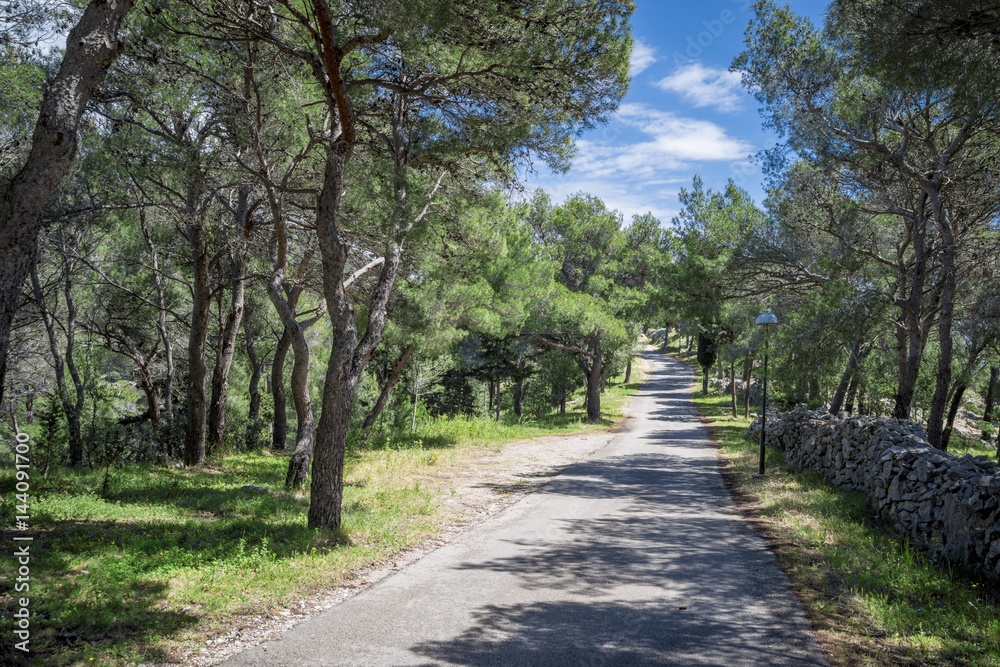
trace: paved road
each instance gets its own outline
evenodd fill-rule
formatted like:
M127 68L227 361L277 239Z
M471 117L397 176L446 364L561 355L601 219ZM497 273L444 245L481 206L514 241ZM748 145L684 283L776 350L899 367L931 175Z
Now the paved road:
M690 404L691 370L679 363L650 353L651 375L632 403L628 430L588 459L570 466L540 491L361 594L293 628L280 640L265 643L224 663L228 665L505 665L782 665L825 665L800 606L762 539L740 519L717 471L714 451Z

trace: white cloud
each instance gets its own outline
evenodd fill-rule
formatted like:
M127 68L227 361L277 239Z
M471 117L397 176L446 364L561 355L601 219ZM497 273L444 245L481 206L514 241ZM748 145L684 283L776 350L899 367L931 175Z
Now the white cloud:
M602 132L576 142L577 150L570 172L564 175L538 174L529 179L529 188L542 187L557 203L578 192L585 192L601 198L607 206L622 212L625 222L630 222L633 215L650 212L666 225L678 212L677 190L690 183L692 174L713 162L741 165L754 148L749 142L729 135L726 129L710 121L684 117L641 104L627 103L620 106L612 123ZM630 143L624 139L637 134L637 140Z
M652 140L629 144L581 140L577 142L578 153L573 164L573 170L592 178L621 178L648 181L664 178L664 173L685 169L693 162L718 161L734 161L744 159L754 148L745 141L729 136L724 128L709 121L681 117L640 104L627 103L620 106L616 115L618 121L636 128L650 136Z
M656 49L647 44L640 39L634 39L632 50L630 57L629 77L636 76L646 69L656 61L655 53Z
M683 98L697 107L712 107L725 112L733 112L741 109L743 92L741 86L741 75L737 72L704 67L698 62L692 62L680 68L669 76L655 83L657 87L667 91L679 93Z

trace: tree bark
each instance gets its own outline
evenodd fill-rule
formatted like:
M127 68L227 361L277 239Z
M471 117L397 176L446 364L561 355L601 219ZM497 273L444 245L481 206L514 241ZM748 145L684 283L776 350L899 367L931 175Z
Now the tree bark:
M246 440L246 448L250 451L256 450L259 444L258 439L260 420L261 395L259 387L263 365L256 352L255 345L255 340L252 323L252 315L257 306L252 300L246 303L243 324L247 355L251 369L251 376L248 387L249 398L248 421L248 428Z
M850 381L854 374L859 360L859 355L860 341L853 341L850 347L851 350L847 366L843 373L837 390L830 407L830 413L836 415L840 412L843 404Z
M923 302L927 272L926 226L928 222L926 212L926 196L922 196L918 204L913 225L913 265L907 299L900 304L902 309L897 327L897 345L899 352L899 379L893 416L899 419L909 419L921 362L930 329L931 315L926 315ZM900 284L904 284L905 270L900 269Z
M274 415L272 426L272 448L276 450L284 450L286 446L287 434L287 397L284 379L284 367L292 336L288 328L285 328L282 335L277 344L271 366L270 382L273 401Z
M233 271L230 306L224 325L221 344L212 377L212 389L208 420L208 447L217 447L222 445L225 437L226 421L226 409L228 393L228 377L235 354L237 340L242 321L245 299L246 262L242 253L237 253L233 259Z
M521 418L523 408L522 406L525 389L525 378L519 378L515 384L513 392L513 410L516 417Z
M602 372L602 361L603 357L599 331L594 331L590 336L590 350L593 355L590 359L579 357L587 376L586 390L587 402L587 416L589 422L599 422L601 418L600 380Z
M315 420L308 385L308 377L310 353L305 336L306 327L296 322L297 327L292 336L292 344L294 357L291 384L297 419L296 442L286 477L286 488L296 490L302 487L308 477L310 464L312 459L315 433Z
M951 386L953 374L953 345L952 332L954 303L957 287L956 264L956 245L954 231L950 222L950 217L940 201L940 195L935 193L934 201L935 215L941 235L941 267L944 283L941 295L941 303L938 318L939 359L935 392L932 398L926 429L928 441L931 445L940 448L944 445L943 436L945 412L949 390Z
M206 458L206 384L208 369L205 359L211 311L211 284L210 259L207 253L205 232L201 219L196 219L187 227L186 234L191 248L193 269L192 308L188 345L189 381L186 394L187 421L185 433L185 464L189 466L205 464Z
M67 36L65 53L58 72L44 94L32 138L32 145L25 163L8 183L0 183L0 404L3 399L3 389L13 320L20 301L22 285L37 261L38 239L44 209L68 171L77 150L77 134L80 118L93 91L103 80L107 70L117 55L118 33L121 24L134 0L94 0L87 5L80 19Z
M344 461L355 387L362 372L380 342L385 326L389 299L401 266L403 241L406 234L427 211L428 207L415 219L410 218L406 174L409 152L405 132L406 108L402 96L396 96L391 122L392 130L394 212L387 239L380 275L368 299L368 320L364 335L359 342L354 305L348 299L344 280L349 248L339 234L340 208L346 165L353 147L353 118L342 113L339 119L342 124L341 134L328 145L324 179L317 206L317 235L323 263L323 289L333 330L323 395L322 412L316 435L308 519L308 527L335 529L341 525ZM326 23L322 31L327 57L327 69L340 66L333 54L340 52L332 44L333 37ZM347 91L339 87L343 84L334 78L334 97L345 100L340 109L347 111ZM326 16L326 5L320 0L313 3L321 19Z
M750 385L752 374L752 358L747 358L744 374L744 385L745 389L744 394L744 418L748 420L750 412Z
M736 388L735 381L736 377L735 372L735 360L733 360L730 365L730 370L729 375L731 394L731 407L732 417L735 419L738 415Z
M960 381L956 387L950 405L945 426L942 432L940 449L947 450L951 435L952 434L955 420L967 387L965 383Z
M371 428L383 410L389 399L392 390L398 382L406 365L411 357L416 345L410 343L403 351L395 362L375 404L372 409L366 416L363 422L362 428L366 430Z
M860 382L860 373L857 372L852 375L845 400L845 411L849 414L854 414L855 402L857 395Z

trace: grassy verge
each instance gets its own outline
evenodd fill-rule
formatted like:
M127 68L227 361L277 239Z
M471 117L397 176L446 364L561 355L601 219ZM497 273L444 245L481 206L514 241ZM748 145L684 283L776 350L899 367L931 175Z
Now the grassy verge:
M257 613L282 610L302 598L332 588L352 573L433 536L447 520L439 510L435 495L419 483L432 466L461 465L465 458L510 440L607 428L622 416L623 407L640 382L627 385L611 383L602 401L605 422L586 425L582 409L538 420L442 419L424 424L414 432L374 437L367 447L347 453L342 530L337 536L306 529L308 493L283 490L288 455L260 453L225 456L200 469L181 470L136 465L105 471L54 469L46 480L32 470L30 516L33 535L30 563L31 656L27 660L13 651L12 616L15 609L15 563L11 557L0 559L0 600L5 616L0 664L77 665L125 665L179 661L181 652ZM0 471L0 525L13 526L16 502L13 464ZM13 544L8 530L3 543Z
M758 445L745 437L748 421L732 417L728 395L701 395L700 382L693 388L694 402L718 444L727 479L740 506L771 539L781 562L810 617L829 661L835 665L945 665L1000 666L1000 610L997 583L952 572L884 529L867 508L864 496L835 489L815 473L786 469L781 451L767 451L767 478L752 478L758 464Z

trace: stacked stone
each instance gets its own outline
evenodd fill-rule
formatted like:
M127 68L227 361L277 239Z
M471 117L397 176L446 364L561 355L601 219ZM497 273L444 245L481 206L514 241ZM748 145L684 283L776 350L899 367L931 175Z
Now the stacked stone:
M955 562L979 567L993 575L1000 575L1000 465L985 457L955 456L930 446L920 425L911 421L860 415L849 418L845 412L835 416L821 410L810 411L800 407L785 413L768 412L767 445L784 451L786 463L793 467L817 471L836 486L865 493L871 506L888 522L914 542ZM750 426L750 438L760 439L760 419Z
M708 382L710 389L720 390L724 394L731 394L731 386L728 379L709 378ZM762 386L753 381L750 386L750 396L751 404L759 406L763 396ZM736 391L738 400L744 400L745 390L745 382L740 379L735 379Z

